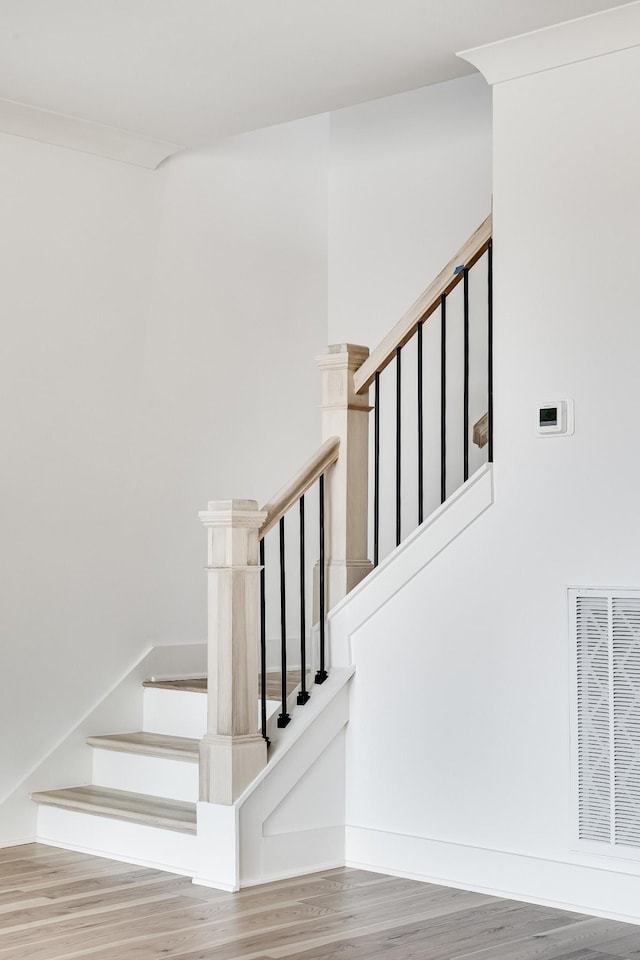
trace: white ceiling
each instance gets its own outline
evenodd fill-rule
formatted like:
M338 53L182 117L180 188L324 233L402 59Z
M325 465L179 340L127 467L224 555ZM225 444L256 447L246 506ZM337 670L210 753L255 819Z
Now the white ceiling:
M127 130L140 136L189 145L349 105L471 73L473 67L454 56L457 51L620 5L606 0L0 0L0 98Z

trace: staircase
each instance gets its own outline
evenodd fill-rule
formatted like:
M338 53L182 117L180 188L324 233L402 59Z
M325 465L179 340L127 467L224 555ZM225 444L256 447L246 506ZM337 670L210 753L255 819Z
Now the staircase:
M208 667L212 690L205 679L146 679L139 690L142 730L89 735L84 746L92 751L91 783L31 793L38 806L38 841L189 875L197 882L227 890L344 863L344 809L345 727L349 718L349 687L355 671L349 637L492 502L493 418L492 389L492 224L489 216L373 352L350 344L331 345L318 361L322 374L322 445L287 485L261 509L251 500L212 501L200 515L208 540ZM424 351L422 329L427 321L436 329L438 348ZM469 281L473 266L486 263L486 287ZM470 315L478 310L479 290L485 317L471 337ZM280 637L267 637L267 623L279 619ZM279 649L279 670L270 672L274 639ZM266 608L279 591L275 612ZM297 605L292 627L291 594Z
M191 876L195 873L195 835L197 831L196 805L199 792L199 744L207 725L207 678L144 680L140 693L143 699L143 730L134 732L88 736L86 743L92 750L92 783L67 788L33 792L31 798L39 805L38 832L40 842L158 866ZM269 673L267 677L268 717L277 710L281 678L280 673ZM290 693L296 689L299 679L292 670L286 678ZM110 823L102 823L95 818L106 818Z

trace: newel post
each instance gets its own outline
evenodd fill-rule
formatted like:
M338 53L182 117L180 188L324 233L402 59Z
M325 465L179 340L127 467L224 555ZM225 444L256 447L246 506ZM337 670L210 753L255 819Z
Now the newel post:
M259 638L260 608L259 581L259 530L266 516L252 500L213 501L199 516L207 530L208 542L208 729L200 745L200 800L212 803L232 804L267 763L267 745L258 730Z
M327 609L331 609L371 571L372 565L367 556L368 526L368 468L369 408L368 390L359 395L354 392L353 375L370 354L367 347L349 344L330 345L317 361L322 374L322 441L336 436L340 438L339 460L328 470L326 477L326 505Z

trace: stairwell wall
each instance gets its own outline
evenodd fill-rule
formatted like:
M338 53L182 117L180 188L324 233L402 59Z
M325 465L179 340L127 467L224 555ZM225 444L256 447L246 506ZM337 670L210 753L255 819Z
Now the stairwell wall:
M329 342L349 341L375 347L491 211L491 90L483 78L475 75L331 113L331 144L329 177ZM425 517L440 503L440 310L424 326ZM448 300L448 473L450 494L462 480L462 437L463 303L461 283ZM402 350L403 444L403 537L417 526L417 416L416 337ZM472 425L486 410L486 270L481 262L470 273L471 321L471 372L470 421ZM395 545L394 499L395 463L391 456L381 462L381 506L380 557L385 556ZM394 361L381 375L381 441L390 446L395 442L395 365ZM470 446L470 472L486 461L486 451Z
M347 858L350 863L639 921L640 863L586 855L574 849L575 812L571 804L569 633L567 587L579 585L637 587L640 583L640 518L637 508L638 445L635 441L640 330L637 323L637 239L640 216L640 142L630 116L637 114L640 85L640 48L636 47L499 83L494 88L495 381L495 504L352 636L355 675L347 747ZM573 437L539 439L536 434L537 403L574 397L577 427Z
M145 351L148 295L152 277L159 207L159 182L150 171L4 134L0 138L1 255L2 259L2 348L0 352L0 529L0 799L142 652L147 634L144 571L152 559L145 549L143 498L145 484L139 473L136 413L140 402L140 369Z
M2 670L0 705L0 802L13 793L11 818L0 810L0 844L30 838L27 825L18 837L11 823L30 824L36 808L18 791L25 809L15 810L15 788L154 643L202 643L206 637L206 546L197 512L212 498L246 496L265 501L312 452L320 441L319 380L313 375L313 358L326 343L327 249L327 117L321 117L239 137L177 156L154 172L10 136L0 136L3 279L2 419L0 627Z

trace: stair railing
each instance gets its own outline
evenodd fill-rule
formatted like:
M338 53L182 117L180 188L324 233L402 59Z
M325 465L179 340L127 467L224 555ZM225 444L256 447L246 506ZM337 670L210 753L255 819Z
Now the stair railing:
M325 683L330 672L325 647L325 615L370 572L380 559L380 526L381 376L395 359L395 542L402 541L402 349L415 338L417 349L417 523L424 521L425 455L423 326L439 310L440 330L438 383L440 436L439 459L439 500L443 503L454 484L448 474L447 359L448 300L458 285L463 283L462 420L462 471L453 481L465 482L469 477L470 404L470 272L484 257L486 264L487 431L479 421L476 425L478 440L486 434L489 462L493 461L492 222L489 216L370 356L367 347L344 344L330 346L317 361L322 373L322 446L288 484L260 510L255 500L212 501L200 516L208 535L208 727L200 745L200 800L231 805L266 765L270 735L290 724L292 699L287 681L287 573L285 519L298 506L300 547L297 572L301 597L300 620L300 672L296 702L302 708L308 701L306 586L307 581L305 496L316 482L319 489L318 513L319 558L314 589L314 622L318 624L318 660L315 684ZM265 538L277 525L279 534L280 638L280 711L275 724L268 719L268 673L266 613ZM369 413L373 408L373 565L368 558L369 528ZM369 407L369 386L375 387L375 403ZM256 711L258 689L261 706L259 719Z
M292 701L287 680L287 570L296 572L285 556L285 518L298 507L300 526L299 581L301 598L300 679L296 702L302 708L309 698L305 641L307 632L306 601L305 496L316 482L319 492L317 588L314 592L314 620L318 625L318 667L314 679L316 684L324 683L329 675L325 646L325 614L373 568L367 557L368 390L355 395L353 375L369 354L366 348L344 344L332 346L317 360L322 372L322 446L297 474L261 511L254 500L211 501L200 516L208 535L208 728L200 744L200 800L211 803L232 804L267 764L267 748L272 735L289 724ZM280 640L280 712L274 725L268 717L268 675L266 613L265 537L277 527L279 534ZM259 721L257 716L258 690L260 703Z
M395 360L395 546L399 545L406 534L402 521L403 465L403 425L402 350L416 338L416 390L417 408L414 414L417 432L417 521L420 525L425 517L425 467L424 366L423 327L427 320L438 313L440 318L439 371L439 449L429 462L439 461L440 504L463 482L469 478L470 410L470 323L471 306L469 277L473 267L482 260L486 266L486 346L487 356L486 393L488 462L493 462L493 360L492 219L490 215L449 262L435 279L379 344L354 375L354 389L357 396L366 394L370 386L374 386L373 463L373 562L375 567L380 561L380 511L381 489L380 473L381 445L381 375ZM462 476L451 476L448 470L448 382L447 329L453 326L454 319L447 311L450 296L459 284L463 284L462 321L463 329L461 414L462 444Z
M289 706L289 683L287 636L287 566L285 552L285 524L287 515L298 506L299 555L300 649L299 686L296 701L299 706L304 706L309 700L307 665L307 578L305 495L318 483L318 533L319 541L317 618L318 628L318 669L315 675L315 683L320 684L327 680L326 661L325 627L325 472L339 459L340 439L332 436L326 441L290 482L277 493L262 509L265 517L259 533L260 590L260 677L261 731L264 739L269 746L267 706L268 699L267 680L266 581L265 550L265 536L277 526L279 534L280 651L280 690L281 710L277 720L277 728L285 728L290 721Z

